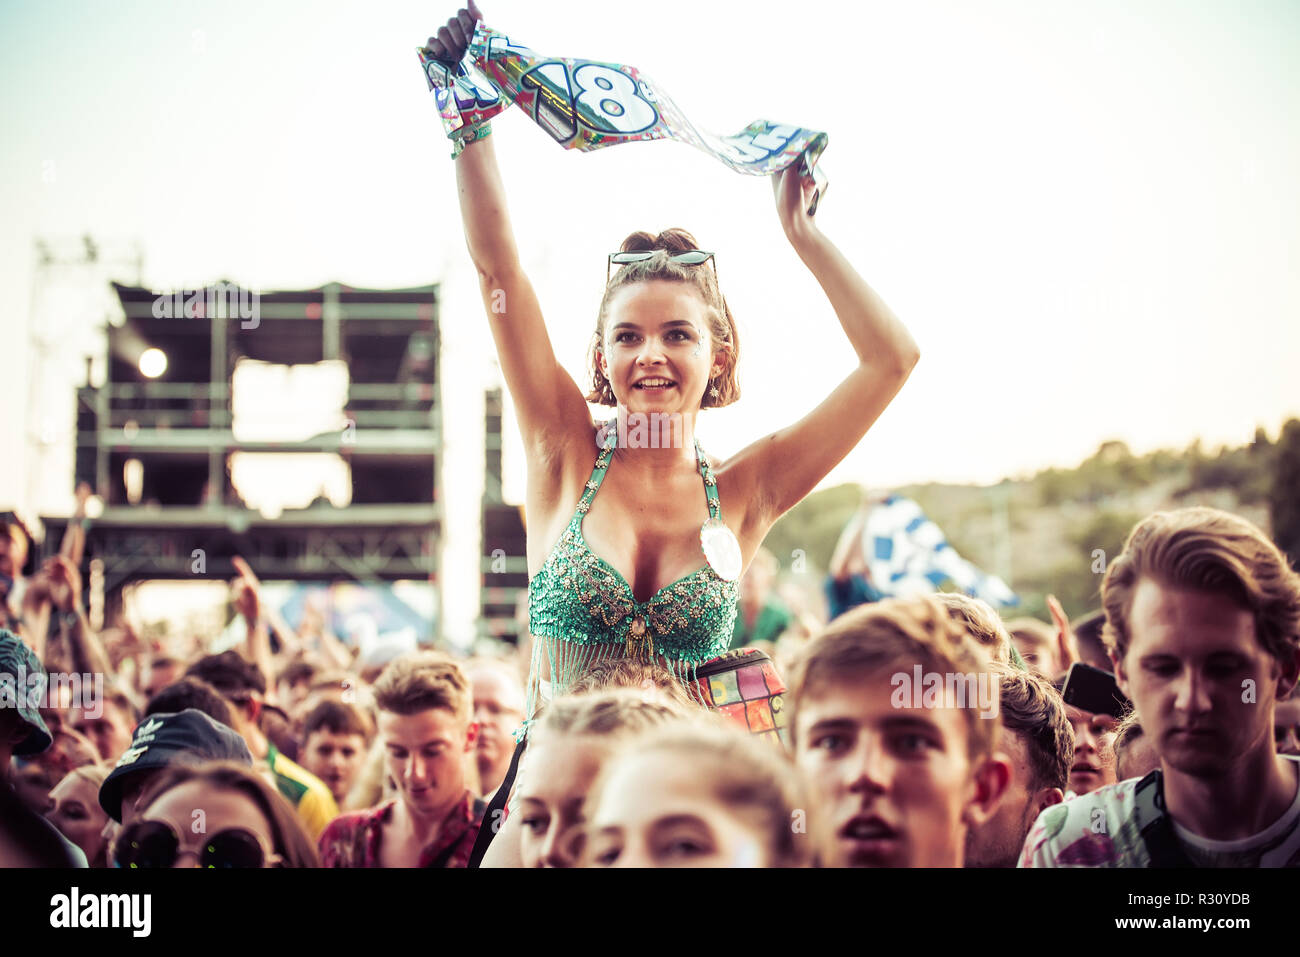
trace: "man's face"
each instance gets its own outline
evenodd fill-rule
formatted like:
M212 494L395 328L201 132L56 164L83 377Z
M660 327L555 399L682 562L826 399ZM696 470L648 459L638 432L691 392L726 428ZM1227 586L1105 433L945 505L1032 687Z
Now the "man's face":
M53 803L49 795L57 781L46 765L36 760L26 760L11 773L10 780L15 792L26 807L34 813L43 816L52 809Z
M1064 669L1060 666L1058 649L1055 642L1027 632L1021 632L1013 636L1014 645L1029 669L1050 681L1055 680Z
M957 707L895 708L891 703L890 674L883 670L811 685L796 710L796 762L811 800L822 865L896 867L961 866L968 811L976 798L976 785L968 755L966 718Z
M473 748L475 739L472 723L443 708L433 708L410 715L402 715L380 710L377 725L387 754L386 768L396 784L398 795L412 814L422 816L445 813L465 792L464 755Z
M1085 794L1116 782L1114 747L1115 734L1118 723L1112 716L1085 711L1067 703L1065 707L1067 717L1074 731L1076 748L1068 780L1068 788L1078 794Z
M1149 579L1140 579L1134 591L1129 618L1130 643L1124 659L1115 663L1118 681L1141 715L1144 731L1159 752L1163 766L1199 778L1220 778L1264 750L1273 753L1273 719L1280 683L1284 694L1294 682L1298 663L1293 659L1284 666L1258 643L1252 614L1221 594L1168 587Z
M477 761L485 789L494 788L504 777L514 750L513 732L521 723L523 715L523 693L518 683L514 682L494 668L480 668L471 673L474 713L474 720L479 726L477 742Z
M100 759L111 763L116 761L131 745L133 728L130 717L113 700L104 700L100 717L94 718L88 717L84 709L76 708L72 710L71 721L73 729L90 739L98 749Z
M1026 836L1041 810L1062 800L1063 793L1057 788L1034 789L1031 785L1034 773L1029 758L1028 746L1021 736L1005 730L998 747L1011 760L1012 770L1010 783L1001 803L992 818L982 825L969 831L967 836L965 867L1015 867Z
M361 734L336 733L322 727L309 735L300 758L300 763L309 771L317 776L328 786L336 800L342 802L349 791L365 759L365 740Z

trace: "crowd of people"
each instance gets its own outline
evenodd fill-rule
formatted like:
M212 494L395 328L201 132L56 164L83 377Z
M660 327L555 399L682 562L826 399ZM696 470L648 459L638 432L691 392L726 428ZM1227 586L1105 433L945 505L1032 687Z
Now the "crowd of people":
M582 682L526 715L529 651L469 658L423 649L380 664L365 660L308 617L297 634L272 637L256 577L245 574L232 585L248 637L233 650L184 654L119 633L96 634L85 620L76 568L56 557L26 583L22 607L7 606L17 630L0 632L0 803L0 862L4 866L203 867L825 867L1294 866L1300 862L1300 699L1292 694L1300 669L1300 578L1261 530L1228 512L1194 508L1153 514L1139 524L1105 577L1100 611L1075 621L1002 620L990 605L958 594L883 599L858 605L807 632L792 620L775 644L737 647L731 656L779 660L771 723L760 725L689 692L668 668L634 657L594 663ZM12 587L25 542L11 526L0 569ZM39 656L28 630L44 610L58 622Z
M306 615L295 633L266 606L255 572L237 557L233 599L245 639L215 654L202 634L183 647L153 648L128 628L97 635L87 622L76 546L20 582L26 544L12 529L0 546L0 695L0 864L126 867L833 867L1294 866L1300 863L1300 699L1300 577L1261 529L1229 513L1200 507L1152 514L1139 523L1106 571L1097 612L1071 623L1053 602L1052 621L1002 620L990 605L954 592L888 598L893 582L871 581L851 532L833 558L824 619L815 600L777 586L778 562L761 547L770 529L855 448L905 384L921 353L910 333L813 220L820 193L807 164L794 161L772 177L783 236L825 294L857 363L810 413L714 463L695 436L699 412L738 401L739 329L719 285L716 257L682 229L632 233L611 254L590 348L590 386L580 387L555 356L537 297L521 266L489 124L480 95L443 97L449 128L465 238L521 433L527 468L527 627L511 654L462 658L441 650L411 650L382 660L336 638L321 616ZM428 80L458 85L480 14L472 2L426 43ZM582 116L621 116L611 91ZM591 404L615 410L608 423L592 423ZM646 442L646 422L667 428Z

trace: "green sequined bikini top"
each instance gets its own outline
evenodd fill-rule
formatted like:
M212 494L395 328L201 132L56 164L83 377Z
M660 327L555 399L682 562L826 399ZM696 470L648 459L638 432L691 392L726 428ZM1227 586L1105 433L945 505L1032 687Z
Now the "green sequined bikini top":
M599 659L649 653L664 657L669 668L684 681L691 680L697 664L726 653L732 637L739 596L738 583L721 578L709 563L659 590L645 602L636 601L631 586L620 573L591 550L582 535L582 522L610 464L616 431L611 428L572 518L545 563L529 583L529 631L547 646L555 694L563 693L588 664ZM706 493L710 519L720 521L720 503L709 461L696 441L696 456ZM537 672L539 647L534 648L534 677Z

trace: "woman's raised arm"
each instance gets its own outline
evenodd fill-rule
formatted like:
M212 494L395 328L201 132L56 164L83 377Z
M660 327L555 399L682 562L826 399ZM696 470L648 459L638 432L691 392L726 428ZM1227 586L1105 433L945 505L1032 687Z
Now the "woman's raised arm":
M903 325L818 228L806 212L813 188L811 179L802 179L796 163L774 178L778 211L788 239L824 290L860 363L816 409L794 424L769 435L741 451L732 462L741 474L749 476L756 506L753 523L764 530L800 501L853 449L899 391L919 359L919 348Z
M479 279L480 289L506 383L513 400L524 441L529 452L556 447L556 441L581 435L590 443L590 416L583 395L570 375L557 362L533 287L521 267L491 137L471 141L455 161L459 199L467 245ZM443 62L458 62L467 48L480 14L473 2L428 41L429 51Z

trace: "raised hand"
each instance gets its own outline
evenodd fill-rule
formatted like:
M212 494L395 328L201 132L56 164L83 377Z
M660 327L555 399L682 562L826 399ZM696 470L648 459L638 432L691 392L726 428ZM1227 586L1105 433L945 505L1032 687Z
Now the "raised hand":
M807 213L817 188L812 177L803 173L801 163L796 161L772 176L773 185L778 213L782 227L789 239L793 242L816 229L813 217Z
M73 518L78 519L85 517L87 503L93 495L93 490L89 483L83 482L78 483L75 492L76 507L74 513Z
M55 609L64 614L79 610L81 603L82 577L76 566L66 558L60 555L52 558L47 562L44 569L48 581L49 597Z
M251 568L242 557L237 555L232 557L232 562L240 576L232 582L232 600L236 610L251 626L260 619L260 582Z
M1068 617L1058 599L1049 593L1046 597L1046 602L1057 631L1058 654L1062 668L1068 670L1072 664L1081 660L1076 637L1070 624Z
M469 0L468 6L459 10L435 36L429 37L426 46L434 58L452 65L459 63L464 57L474 33L476 23L483 17L473 0Z

